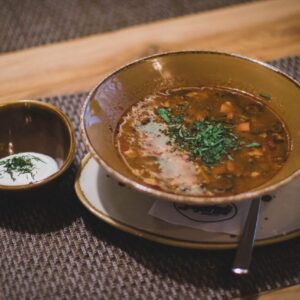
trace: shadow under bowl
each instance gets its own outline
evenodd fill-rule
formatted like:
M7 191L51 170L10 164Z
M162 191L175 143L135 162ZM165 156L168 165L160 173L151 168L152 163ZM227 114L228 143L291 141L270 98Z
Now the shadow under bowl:
M75 141L73 129L70 121L63 112L53 105L34 100L19 100L13 102L0 104L0 158L23 152L34 152L44 154L53 158L56 162L58 166L58 171L51 175L39 181L30 184L14 185L0 185L0 190L11 191L32 189L46 184L60 176L70 165L74 156L75 150Z
M300 174L300 88L298 83L277 69L264 63L237 55L216 52L198 51L187 51L183 52L165 53L138 60L121 68L107 77L89 94L84 105L81 116L81 131L85 142L92 154L103 167L112 175L120 181L140 191L148 193L161 199L193 204L206 205L234 202L254 198L273 191L283 185L287 183ZM114 135L121 117L135 103L163 89L170 89L186 87L198 87L201 86L216 86L237 89L261 98L260 93L271 95L271 99L268 104L284 121L289 131L291 139L291 152L286 163L273 178L257 188L236 195L207 197L184 195L163 191L147 185L132 173L122 160L114 144Z

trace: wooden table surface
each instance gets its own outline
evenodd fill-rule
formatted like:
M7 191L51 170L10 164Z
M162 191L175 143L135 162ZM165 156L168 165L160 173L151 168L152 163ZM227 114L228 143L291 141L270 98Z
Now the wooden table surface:
M286 56L300 54L299 34L300 30L300 0L271 0L238 5L196 14L132 27L108 33L104 33L78 39L0 55L0 101L19 99L30 99L53 95L57 95L89 90L99 82L104 75L134 59L161 51L192 49L214 50L238 53L263 60L270 60Z
M214 50L237 53L264 60L271 60L300 54L300 0L267 0L232 6L210 11L131 27L112 32L99 34L73 40L0 55L0 103L17 99L34 99L46 96L59 95L89 90L107 74L134 59L163 51L190 50ZM263 293L256 297L259 299L300 299L300 285L287 288Z

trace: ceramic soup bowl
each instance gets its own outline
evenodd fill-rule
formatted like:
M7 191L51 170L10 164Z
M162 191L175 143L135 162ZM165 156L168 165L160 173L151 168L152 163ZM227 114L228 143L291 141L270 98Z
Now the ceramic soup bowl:
M237 55L215 52L189 51L187 52L165 53L138 60L121 68L102 80L88 96L84 105L81 116L81 131L86 144L92 154L105 169L118 180L137 190L148 193L161 199L193 204L206 205L234 202L254 198L270 192L291 181L300 173L300 88L298 83L277 69L264 63ZM291 138L291 152L285 164L274 177L257 188L238 194L227 196L218 196L206 197L185 195L168 192L146 185L134 175L130 171L121 158L114 144L114 135L120 119L125 112L135 103L163 89L169 89L185 87L198 87L201 86L219 86L241 90L259 97L261 93L271 95L268 104L285 122Z

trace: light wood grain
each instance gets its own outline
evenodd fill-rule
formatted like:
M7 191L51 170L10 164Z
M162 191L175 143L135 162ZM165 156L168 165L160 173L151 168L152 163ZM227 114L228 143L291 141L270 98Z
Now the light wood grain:
M280 289L272 291L265 292L261 294L256 298L259 300L299 300L300 298L300 285L294 285L296 286L287 287L289 288Z
M273 290L260 293L260 294L245 296L241 298L237 298L233 300L299 300L300 298L300 285L295 285L286 288L278 289Z
M30 98L71 93L91 89L105 74L134 59L161 51L191 49L207 49L239 53L264 60L267 60L300 53L300 0L272 0L234 6L207 12L132 27L109 33L101 34L61 43L44 46L0 56L0 101Z

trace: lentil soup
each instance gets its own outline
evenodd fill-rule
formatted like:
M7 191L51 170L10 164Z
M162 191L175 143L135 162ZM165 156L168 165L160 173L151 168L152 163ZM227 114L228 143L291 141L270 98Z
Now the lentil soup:
M285 125L275 112L271 110L266 103L267 98L264 94L261 99L240 91L214 87L202 87L198 88L184 88L162 91L139 102L130 108L120 121L115 137L115 144L124 162L139 181L156 188L173 193L197 196L215 196L232 195L248 191L263 184L275 175L287 159L290 147L288 132Z

